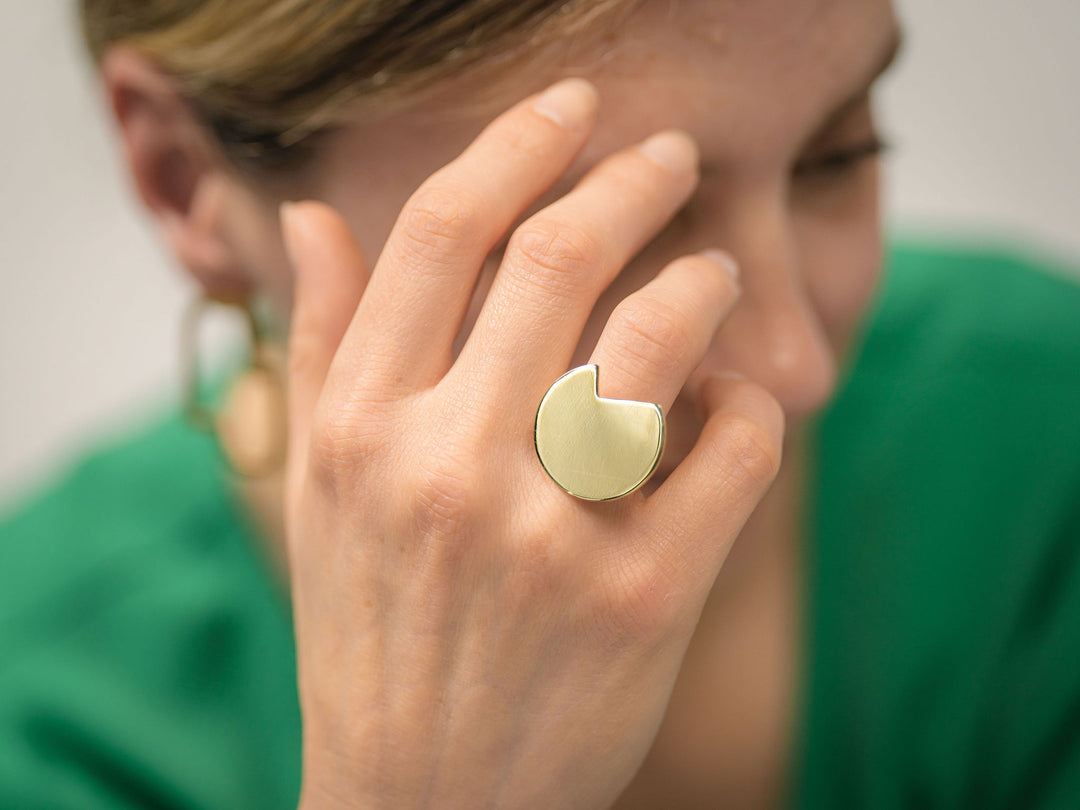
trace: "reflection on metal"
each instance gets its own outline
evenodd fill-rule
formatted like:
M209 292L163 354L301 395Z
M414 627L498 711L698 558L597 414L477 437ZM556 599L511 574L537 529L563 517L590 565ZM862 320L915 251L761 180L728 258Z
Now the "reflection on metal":
M534 430L535 445L542 466L555 483L570 494L586 500L603 501L622 497L641 487L654 472L663 453L665 434L664 416L660 407L653 403L602 398L597 394L598 368L594 363L568 371L550 387L538 407Z

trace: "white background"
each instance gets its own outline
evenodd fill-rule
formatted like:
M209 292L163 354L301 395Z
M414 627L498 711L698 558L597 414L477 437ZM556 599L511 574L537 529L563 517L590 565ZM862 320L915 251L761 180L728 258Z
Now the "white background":
M0 37L0 115L4 116L0 152L0 438L0 505L25 493L92 438L122 430L141 414L177 393L179 316L194 291L170 263L129 189L97 89L77 41L73 0L5 0ZM897 0L908 34L907 50L880 97L884 129L897 147L890 159L889 213L893 227L973 232L975 236L1038 245L1080 266L1080 46L1080 2L1069 0Z

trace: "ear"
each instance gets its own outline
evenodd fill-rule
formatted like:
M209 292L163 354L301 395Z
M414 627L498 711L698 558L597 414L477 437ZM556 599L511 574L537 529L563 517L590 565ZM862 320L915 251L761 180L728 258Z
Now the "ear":
M101 71L107 98L121 135L126 161L138 195L157 222L175 255L212 297L232 302L246 297L254 286L228 237L225 219L230 182L235 182L220 150L172 81L151 59L129 48L114 47L102 59Z

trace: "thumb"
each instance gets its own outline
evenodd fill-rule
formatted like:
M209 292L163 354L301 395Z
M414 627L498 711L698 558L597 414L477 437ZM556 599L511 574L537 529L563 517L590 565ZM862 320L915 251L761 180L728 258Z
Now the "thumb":
M281 205L280 219L284 245L295 272L294 295L289 341L288 403L289 407L288 488L291 493L304 474L313 414L334 356L356 310L369 276L368 265L347 224L336 210L321 202L305 201Z

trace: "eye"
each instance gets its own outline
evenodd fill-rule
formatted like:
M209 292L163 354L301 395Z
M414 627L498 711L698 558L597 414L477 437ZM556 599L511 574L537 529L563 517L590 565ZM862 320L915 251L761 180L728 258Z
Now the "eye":
M793 177L800 178L826 177L846 174L864 162L877 157L891 148L890 144L875 134L866 140L846 146L824 149L796 163L793 168Z

